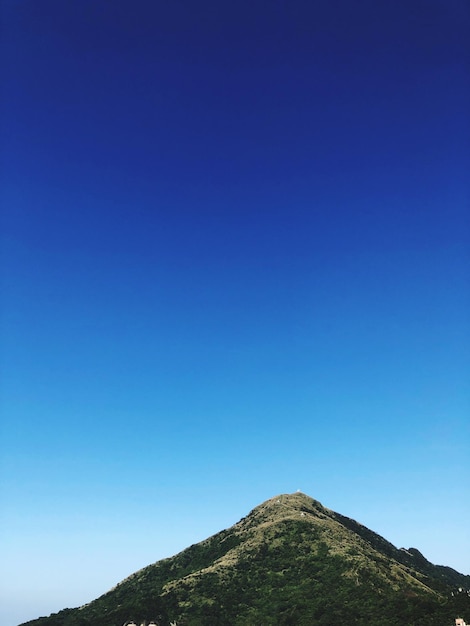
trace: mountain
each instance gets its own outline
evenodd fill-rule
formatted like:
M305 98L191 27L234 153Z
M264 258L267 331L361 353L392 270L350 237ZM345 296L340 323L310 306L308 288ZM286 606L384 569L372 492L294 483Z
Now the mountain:
M315 500L299 492L275 497L258 506L234 526L190 547L173 557L162 560L133 574L101 597L80 608L63 610L56 614L28 622L28 626L120 626L131 621L138 624L151 622L163 626L176 622L178 626L258 626L285 625L306 626L340 624L363 626L454 626L456 616L470 621L470 578L448 567L432 565L416 548L398 549L382 537L353 520L328 509Z

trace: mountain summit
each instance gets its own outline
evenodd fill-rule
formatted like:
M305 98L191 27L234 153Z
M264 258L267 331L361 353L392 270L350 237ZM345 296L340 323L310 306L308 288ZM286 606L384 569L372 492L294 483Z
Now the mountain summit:
M164 559L133 574L103 596L80 608L66 609L48 617L28 622L28 626L122 626L129 623L188 626L244 626L275 625L310 626L336 623L360 626L452 626L458 616L470 621L470 578L447 567L432 565L416 548L398 549L385 539L353 520L330 510L303 493L277 495L258 506L236 524L168 559Z

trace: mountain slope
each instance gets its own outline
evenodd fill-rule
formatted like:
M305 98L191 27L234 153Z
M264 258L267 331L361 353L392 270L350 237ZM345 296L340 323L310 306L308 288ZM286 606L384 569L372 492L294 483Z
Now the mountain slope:
M432 565L415 549L399 550L383 538L351 519L331 511L303 493L276 496L262 504L232 527L190 547L172 558L162 560L135 573L100 598L78 609L67 609L51 616L29 622L27 626L121 626L130 619L139 622L154 620L163 626L174 620L180 626L316 625L338 622L360 625L404 625L450 626L459 615L470 621L470 578L445 567Z

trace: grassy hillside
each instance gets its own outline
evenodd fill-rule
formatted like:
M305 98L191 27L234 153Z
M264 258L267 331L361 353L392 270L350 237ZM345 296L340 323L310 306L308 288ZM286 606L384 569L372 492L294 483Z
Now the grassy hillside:
M470 622L470 577L462 575L449 568L431 565L416 549L399 550L380 536L354 521L327 509L318 502L301 493L277 496L260 505L234 526L190 547L174 557L160 561L137 572L98 599L79 609L68 609L54 615L29 622L28 626L121 626L130 619L139 623L152 620L163 626L175 620L179 626L319 625L337 623L373 626L440 626L453 625L458 615Z

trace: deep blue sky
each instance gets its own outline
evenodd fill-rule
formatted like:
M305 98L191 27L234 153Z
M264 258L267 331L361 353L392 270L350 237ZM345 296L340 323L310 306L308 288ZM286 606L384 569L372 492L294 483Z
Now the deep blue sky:
M301 490L374 529L399 546L416 546L431 560L469 573L468 490L470 332L469 251L469 6L466 0L236 2L4 0L2 8L2 239L1 536L5 555L2 622L7 626L95 598L129 573L237 521L258 503L278 493Z

